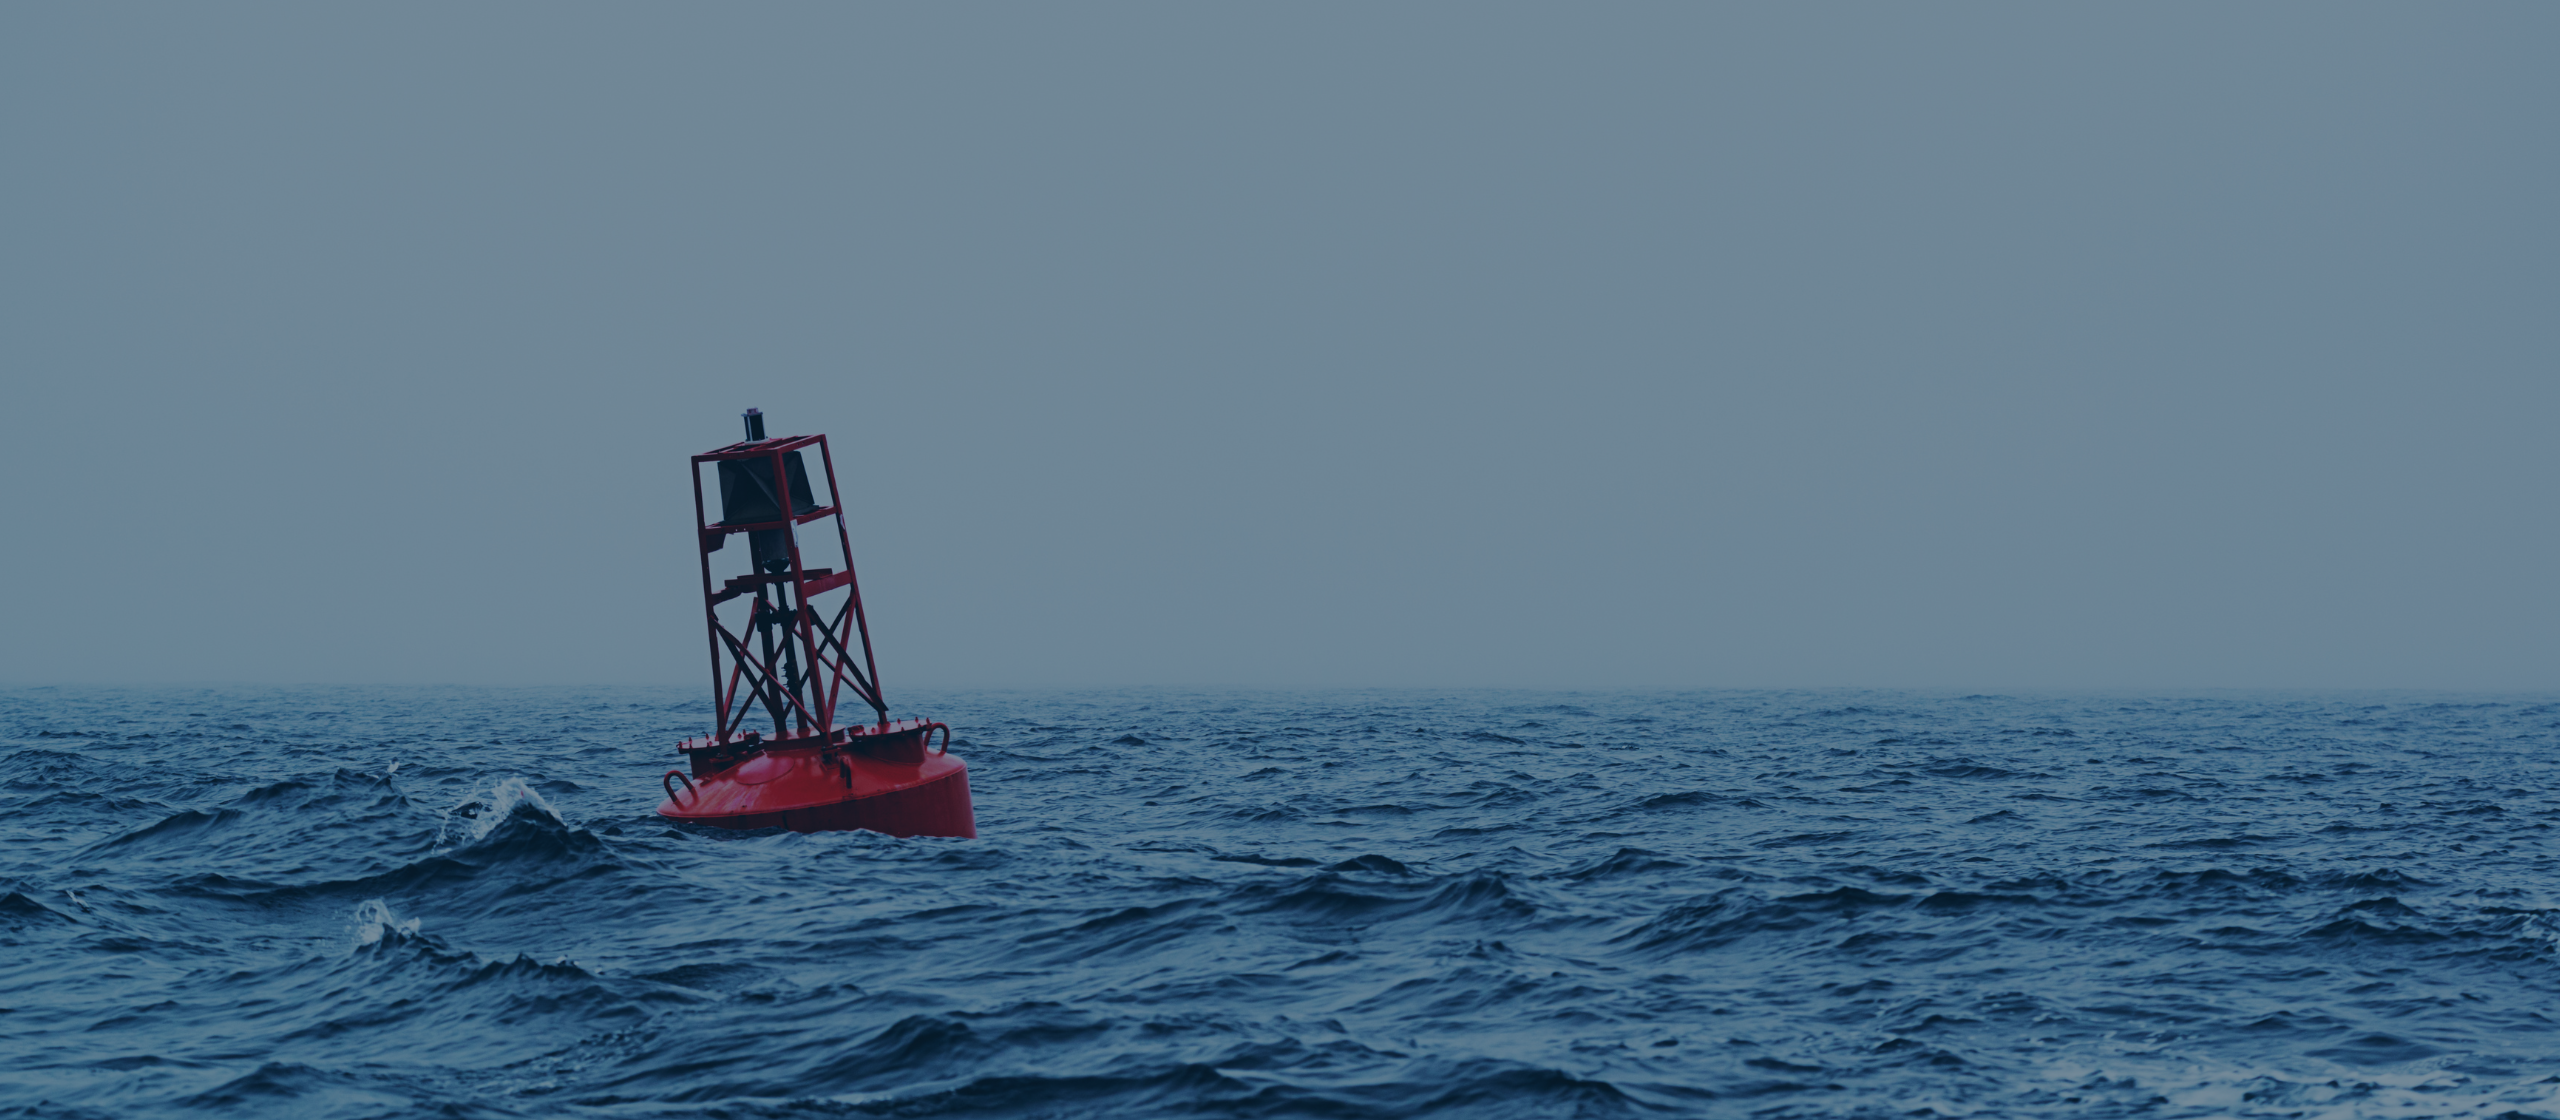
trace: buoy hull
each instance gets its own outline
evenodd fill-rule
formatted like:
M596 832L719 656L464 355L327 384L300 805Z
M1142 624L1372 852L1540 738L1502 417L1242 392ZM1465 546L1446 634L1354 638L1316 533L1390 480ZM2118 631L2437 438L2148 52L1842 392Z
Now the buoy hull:
M675 792L657 810L665 818L733 829L780 827L795 831L870 830L894 836L976 837L965 762L953 755L926 751L924 729L900 729L885 733L855 734L837 743L779 743L683 786L669 780Z

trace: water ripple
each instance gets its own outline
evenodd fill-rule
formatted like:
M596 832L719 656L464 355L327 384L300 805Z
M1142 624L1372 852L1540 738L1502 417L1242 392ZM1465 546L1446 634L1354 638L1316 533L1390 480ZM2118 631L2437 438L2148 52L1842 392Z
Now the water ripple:
M655 778L703 717L690 691L638 689L26 690L0 695L0 1110L32 1116L757 1116L2535 1116L2560 1112L2560 896L2554 856L2560 705L2548 700L2386 694L2037 698L1866 693L954 693L927 698L973 766L981 840L717 832L657 819Z

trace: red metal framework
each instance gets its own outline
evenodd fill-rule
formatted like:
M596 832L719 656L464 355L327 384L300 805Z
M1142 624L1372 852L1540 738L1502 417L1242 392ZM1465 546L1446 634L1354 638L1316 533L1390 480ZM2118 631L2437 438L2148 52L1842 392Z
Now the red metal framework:
M886 723L888 709L877 686L878 676L827 437L814 435L744 441L691 457L700 563L717 714L711 745L725 747L741 734L754 706L763 708L774 728L771 740L789 740L833 734L838 706L848 691ZM765 472L783 516L775 520L738 524L707 521L702 482L703 465L738 461ZM784 571L752 570L714 587L711 559L733 533L779 533L789 561ZM821 455L829 505L797 510L785 456L814 446ZM798 528L823 519L832 519L843 568L809 567L803 563ZM750 595L753 603L740 636L719 617L720 604ZM828 619L817 598L840 589L847 593ZM852 658L852 642L860 643L860 665Z

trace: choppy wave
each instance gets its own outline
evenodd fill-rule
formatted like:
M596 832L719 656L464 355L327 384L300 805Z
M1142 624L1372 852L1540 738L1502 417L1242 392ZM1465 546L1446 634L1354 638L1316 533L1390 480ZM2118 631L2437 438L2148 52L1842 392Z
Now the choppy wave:
M929 698L974 769L979 841L673 828L652 814L669 743L699 728L690 693L648 690L39 691L0 692L0 1110L30 1116L2050 1116L2560 1116L2560 796L2560 703L2405 695L2049 698L1883 694L954 694Z

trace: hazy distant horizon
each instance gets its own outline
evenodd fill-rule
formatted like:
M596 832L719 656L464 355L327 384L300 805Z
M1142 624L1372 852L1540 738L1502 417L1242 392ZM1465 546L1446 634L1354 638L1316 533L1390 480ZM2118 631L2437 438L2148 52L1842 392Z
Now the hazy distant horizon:
M893 719L928 715L917 709L962 696L1073 696L1099 702L1114 698L1250 698L1256 696L1418 698L1463 698L1467 696L1515 696L1529 698L1703 696L1925 698L1932 701L2107 701L2107 697L2131 701L2275 701L2342 701L2369 697L2373 703L2449 703L2453 701L2560 702L2560 688L2250 688L2246 685L2085 685L2040 685L2036 688L1919 688L1876 688L1872 685L1609 685L1220 685L1214 682L1164 685L916 685L887 693ZM710 695L699 683L616 683L612 680L560 680L556 683L458 683L454 680L309 680L274 684L274 680L112 680L61 680L57 683L11 683L0 679L0 693L243 693L276 693L385 690L389 693L577 693L581 690L663 690Z
M2404 688L2520 695L2559 688L2560 261L2559 9L2548 5L1744 6L1047 7L250 6L0 10L0 465L18 485L0 571L0 682L699 683L707 675L684 458L738 438L737 413L761 407L776 433L827 432L857 506L854 542L886 687L1832 688L2019 691Z

